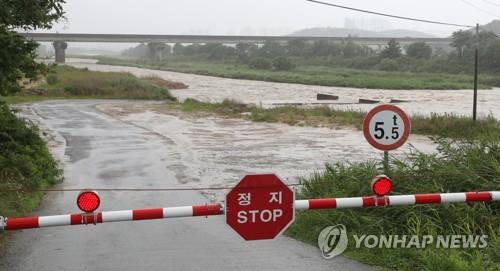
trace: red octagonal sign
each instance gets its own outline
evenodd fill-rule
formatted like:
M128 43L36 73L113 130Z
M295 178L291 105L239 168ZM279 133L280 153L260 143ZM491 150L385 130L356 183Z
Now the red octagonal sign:
M286 229L294 221L294 192L286 185L274 174L263 174L259 175L246 175L226 196L226 223L236 231L241 236L246 240L256 240L273 239Z

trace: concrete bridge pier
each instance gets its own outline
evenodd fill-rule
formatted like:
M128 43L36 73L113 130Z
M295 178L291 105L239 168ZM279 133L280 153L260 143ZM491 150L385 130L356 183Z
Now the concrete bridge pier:
M62 41L54 41L53 44L53 46L55 50L55 62L58 63L65 63L65 51L67 48L67 43Z
M147 44L148 47L150 52L150 56L153 60L160 61L163 59L163 54L165 50L166 46L166 44L164 43L151 42Z

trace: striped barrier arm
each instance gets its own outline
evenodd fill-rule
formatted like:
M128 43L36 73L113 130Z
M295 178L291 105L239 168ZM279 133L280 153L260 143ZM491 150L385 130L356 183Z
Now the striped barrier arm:
M401 195L377 197L377 196L354 197L348 198L326 198L320 199L298 200L295 201L295 209L300 210L325 209L358 208L407 205L428 204L454 203L475 202L479 202L500 201L500 191L491 191L489 192L475 192L453 193L416 194L412 195Z
M96 224L112 222L160 219L183 217L224 215L224 205L217 203L211 204L188 206L160 208L141 209L117 211L111 211L91 213L59 215L51 216L39 216L15 218L8 218L0 217L0 230L16 230L37 228L58 226L77 225ZM373 196L342 198L328 198L301 200L295 200L294 207L297 210L332 209L349 208L359 208L393 206L425 204L460 203L469 202L481 202L500 201L500 191L484 192L444 193L385 196L381 197Z
M112 222L160 219L183 217L220 215L223 214L223 207L219 204L208 204L204 205L185 206L177 207L155 208L115 211L77 214L72 214L48 216L39 216L16 218L6 218L3 225L4 230L14 230L27 229L58 226L79 225L96 224Z

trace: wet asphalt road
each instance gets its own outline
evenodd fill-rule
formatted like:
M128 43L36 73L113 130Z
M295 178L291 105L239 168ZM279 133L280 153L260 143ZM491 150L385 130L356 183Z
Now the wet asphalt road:
M109 223L95 226L71 226L20 231L12 233L7 248L0 257L0 270L237 270L364 270L368 267L341 257L330 260L322 259L318 248L284 237L271 241L245 242L225 225L223 216L205 218L187 218L132 222ZM165 166L165 161L169 159L169 145L174 143L140 128L117 120L97 111L94 107L97 101L59 101L36 104L31 107L41 119L42 124L63 136L67 144L65 153L69 160L64 163L65 182L58 186L63 188L90 187L112 188L117 187L174 187L182 185L177 181L174 173ZM117 210L150 207L161 207L202 204L209 200L196 191L176 192L102 192L102 210ZM76 192L48 193L36 215L52 215L78 212L75 204Z

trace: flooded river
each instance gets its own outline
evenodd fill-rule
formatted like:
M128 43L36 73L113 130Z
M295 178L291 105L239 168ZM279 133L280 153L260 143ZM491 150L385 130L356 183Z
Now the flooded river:
M94 60L68 59L67 64L77 67L86 67L92 70L101 71L118 71L129 72L137 76L155 75L169 80L182 82L189 85L189 89L172 91L173 94L182 100L186 98L193 98L208 102L219 102L225 99L232 99L246 103L250 103L265 106L270 106L274 103L294 103L298 102L305 103L316 102L316 93L330 93L339 96L338 104L333 106L337 108L367 111L377 105L371 104L358 104L358 99L372 99L387 103L393 98L410 102L397 104L411 114L427 115L431 113L451 113L459 115L472 115L472 90L393 90L371 89L314 86L245 80L229 79L214 77L180 73L121 66L97 65ZM500 119L500 88L485 90L479 90L478 101L478 113L480 117L490 114Z

